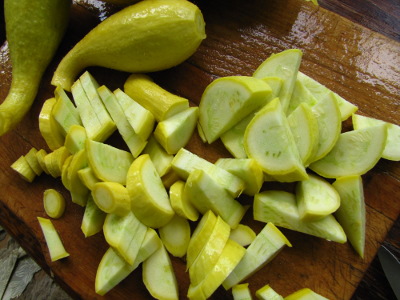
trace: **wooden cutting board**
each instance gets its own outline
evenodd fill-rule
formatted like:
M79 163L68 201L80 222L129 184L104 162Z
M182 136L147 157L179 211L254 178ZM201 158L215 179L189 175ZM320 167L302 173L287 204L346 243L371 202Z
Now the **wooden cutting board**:
M360 26L322 8L300 0L267 0L239 1L239 0L196 1L203 12L207 25L207 37L194 56L181 65L169 70L153 74L154 80L170 91L190 99L193 105L198 105L203 90L214 78L231 75L251 75L258 65L271 54L290 48L300 48L304 53L301 70L358 106L361 114L400 124L400 44ZM74 297L85 299L103 299L94 293L94 282L97 266L107 246L102 234L85 239L79 227L84 209L68 201L65 214L61 219L53 221L71 255L68 259L51 263L42 233L36 220L37 216L45 217L42 201L43 190L56 187L69 201L69 195L58 180L42 174L30 184L22 180L9 167L19 156L27 153L32 146L38 149L47 147L38 130L38 115L44 101L53 95L54 89L49 83L55 67L65 53L89 30L103 18L113 12L115 8L103 5L85 7L73 4L70 27L57 55L44 77L36 102L21 124L14 130L0 138L0 222L21 244L45 270L52 273L57 281ZM400 203L396 198L400 191L400 163L381 160L376 167L363 177L367 210L367 226L365 259L358 257L349 244L338 244L291 231L282 229L292 244L293 248L286 248L268 265L249 279L250 287L253 292L267 283L284 296L303 287L308 287L330 299L350 299L390 228L399 215ZM103 298L109 299L151 299L141 280L141 270L138 269ZM211 161L229 155L219 142L209 145L203 145L196 134L186 148ZM100 68L89 68L97 80L112 89L122 86L128 74ZM0 50L0 99L5 99L11 78L11 70L6 44ZM172 258L178 279L181 298L185 299L189 282L183 259ZM232 294L220 288L212 298L218 299L230 299ZM252 221L251 210L244 218L258 232L264 224ZM274 184L264 188L278 188ZM0 35L4 42L4 29ZM346 122L345 127L349 128L351 122Z

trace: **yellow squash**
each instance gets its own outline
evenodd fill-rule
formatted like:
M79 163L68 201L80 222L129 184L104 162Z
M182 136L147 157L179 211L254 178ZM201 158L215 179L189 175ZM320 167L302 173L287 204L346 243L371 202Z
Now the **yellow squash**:
M182 62L194 53L205 36L205 24L201 12L197 6L185 0L146 0L127 7L109 17L89 32L63 59L56 70L52 80L54 86L60 85L66 90L70 90L71 86L79 73L88 66L98 66L127 72L136 73L158 71L172 67Z
M0 106L0 136L4 134L15 126L25 115L29 110L36 96L39 85L43 74L58 47L66 28L68 22L71 0L4 0L4 8L6 27L6 33L12 66L12 82L8 95L4 101Z

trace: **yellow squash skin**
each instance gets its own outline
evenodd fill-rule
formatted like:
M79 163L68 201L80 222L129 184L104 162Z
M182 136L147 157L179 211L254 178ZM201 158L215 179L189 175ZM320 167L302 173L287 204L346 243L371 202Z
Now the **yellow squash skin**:
M70 51L63 59L56 70L52 79L52 85L60 86L66 90L70 90L71 86L76 78L83 69L90 66L98 66L133 73L153 72L169 68L179 64L192 55L205 37L205 24L201 12L197 6L185 0L145 0L127 7L109 17L94 28L80 41Z
M4 8L6 28L6 33L12 66L12 82L8 95L4 101L0 106L0 136L4 134L15 126L25 115L29 110L37 94L38 88L43 74L59 45L68 24L70 10L71 0L4 0Z

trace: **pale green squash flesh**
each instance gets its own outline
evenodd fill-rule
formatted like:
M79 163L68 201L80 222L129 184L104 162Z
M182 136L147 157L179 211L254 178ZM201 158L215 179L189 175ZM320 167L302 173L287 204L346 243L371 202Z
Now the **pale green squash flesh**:
M256 195L254 199L253 214L255 220L265 222L271 222L277 226L315 236L340 243L344 243L348 240L342 227L331 214L322 219L315 221L311 221L307 222L301 221L296 202L295 195L284 191L269 190Z
M288 122L298 150L300 156L304 166L308 165L310 161L314 157L317 150L318 143L319 137L319 131L318 122L309 105L305 103L301 103L288 117Z
M190 225L188 219L175 214L171 221L162 227L159 228L159 234L162 241L164 245L169 253L176 257L182 257L186 255L187 250L190 239L191 233Z
M358 107L337 94L331 91L331 90L312 78L301 72L298 72L297 78L306 89L311 92L312 96L317 100L317 102L324 98L328 94L333 94L333 97L337 100L339 109L340 110L341 120L343 121L350 117L351 115L357 111Z
M296 181L306 179L307 175L303 165L286 117L283 111L282 107L278 98L276 98L259 111L246 128L244 139L244 144L246 152L249 157L254 159L258 162L265 173L271 175L275 178L284 181Z
M232 229L229 238L244 247L250 245L252 241L256 238L256 234L254 231L250 226L242 224L239 224L236 228Z
M85 237L89 237L98 233L102 231L104 223L106 217L106 213L98 208L94 201L92 196L89 193L83 216L81 225L81 229Z
M279 294L268 284L257 290L255 294L256 294L257 299L262 300L284 300L284 298Z
M363 185L361 176L350 176L338 178L332 185L338 192L341 198L341 204L339 208L335 213L335 217L342 226L351 244L355 250L360 256L362 258L364 257L365 243L366 210L365 206L364 197Z
M252 300L252 298L248 283L241 283L243 284L234 285L236 286L232 287L232 295L234 300Z
M189 200L184 194L185 182L181 180L178 180L172 184L169 191L171 205L174 210L176 214L191 221L197 221L199 217L199 213Z
M144 140L148 139L154 129L155 119L152 113L148 110L135 101L120 89L115 89L114 94L126 117L132 128L138 136Z
M244 255L240 262L224 281L223 286L226 290L245 280L264 266L276 256L286 245L291 247L291 244L278 228L277 228L271 223L267 223L264 227L257 235L253 242L248 246Z
M45 239L49 252L52 263L53 262L58 260L69 256L69 254L65 249L63 245L59 235L52 222L48 219L40 217L37 217L38 220L41 228L44 235Z
M221 186L212 179L207 173L199 169L192 172L187 180L184 191L185 195L198 211L203 214L210 210L211 210L216 214L221 216L223 220L229 224L233 229L239 224L245 213L247 208L242 205L235 199Z
M310 165L310 169L322 176L326 178L335 178L354 175L362 175L374 167L381 157L385 146L387 134L386 124L362 129L350 131L341 134L337 142L330 152L326 156Z
M167 251L162 244L161 247L151 255L148 259L143 262L142 271L142 275L143 281L147 289L152 296L157 299L174 300L179 300L179 293L177 280L174 271L172 263Z
M118 182L124 185L126 184L126 178L129 168L133 161L133 157L131 153L109 145L89 140L87 140L86 145L86 151L89 165L93 171L96 177L104 181Z
M253 74L254 77L259 78L263 78L269 76L275 76L280 77L283 81L281 89L278 97L281 99L283 110L286 113L288 109L290 100L292 95L299 68L301 63L302 55L302 51L298 49L289 49L279 53L273 54L262 63L256 70Z
M223 169L182 147L174 157L171 163L173 169L182 179L187 180L191 172L197 169L200 169L206 172L210 176L219 184L228 191L231 196L236 197L240 195L245 187L245 184L243 180Z
M96 273L95 286L95 290L97 294L104 295L117 285L139 266L144 261L163 245L161 241L154 229L148 228L145 236L133 265L128 264L118 253L118 252L111 247L104 254L100 262Z
M330 183L321 177L309 173L309 178L306 180L298 182L296 186L296 196L298 211L302 221L311 221L321 219L335 212L339 208L341 201L339 194L332 186Z
M127 118L123 110L119 104L116 96L106 86L102 86L97 89L97 91L100 97L111 117L115 123L118 131L127 145L130 151L135 158L140 154L146 145L146 141L139 135L135 131L132 127Z
M142 153L143 154L148 154L153 162L155 167L156 167L158 173L161 177L168 173L171 169L172 166L171 163L174 156L172 154L168 154L165 150L158 142L155 138L154 136L150 136L148 140L148 142Z
M64 137L67 133L72 125L82 125L81 119L77 109L74 105L71 100L66 93L61 87L56 87L55 94L56 102L53 107L52 114L55 120L59 126L61 132Z
M44 208L48 216L55 219L59 218L64 214L65 208L65 200L61 193L59 192L54 189L46 189L44 192L43 196Z
M227 77L222 77L215 80L206 88L202 96L199 106L199 124L208 143L212 143L220 137L222 133L228 130L242 119L259 108L266 104L272 91L270 87L265 81L251 77L241 76L231 76Z
M103 227L104 236L108 244L112 247L117 250L119 254L123 257L128 264L133 265L148 228L138 220L132 212L131 212L123 216L119 216L114 214L107 214Z
M253 112L232 127L232 128L223 133L220 137L222 142L228 151L236 158L247 158L247 156L243 143L245 131L247 126L250 122L254 116ZM281 78L272 76L262 78L271 88L271 93L267 102L266 103L278 97L283 81ZM205 139L202 141L206 142ZM201 133L201 131L198 132Z
M355 130L378 125L386 124L387 128L387 137L384 150L383 149L382 158L394 161L400 161L400 126L398 125L387 122L377 119L363 116L355 114L353 114L352 119L353 126Z
M333 94L329 93L316 104L312 107L312 111L318 124L318 132L319 136L317 139L318 144L317 144L315 152L308 160L309 163L320 159L326 155L335 145L338 139L341 132L342 127L342 123L341 118L339 107L337 101L333 96Z
M75 154L81 150L85 148L86 139L88 138L87 132L85 128L86 127L84 127L80 125L72 125L69 129L69 130L65 138L64 146L66 147L71 154Z
M182 148L186 146L190 139L195 129L197 123L198 117L198 107L191 107L178 113L169 118L159 122L154 132L154 136L157 140L162 146L168 154L175 154Z
M257 161L253 159L244 158L244 159L221 158L216 161L215 165L224 169L235 175L240 178L245 182L245 188L243 193L248 195L253 196L260 191L263 183L263 171Z

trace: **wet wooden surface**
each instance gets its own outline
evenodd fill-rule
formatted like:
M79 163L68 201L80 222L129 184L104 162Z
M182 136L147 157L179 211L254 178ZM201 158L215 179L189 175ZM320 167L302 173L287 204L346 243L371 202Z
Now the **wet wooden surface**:
M251 75L257 66L272 53L291 48L301 48L304 54L301 70L316 79L359 107L359 113L399 124L400 84L399 4L397 0L343 1L328 0L320 1L320 8L301 0L278 0L238 1L217 0L213 1L196 1L203 12L207 25L207 38L193 57L178 67L152 75L159 84L197 104L206 85L218 76L237 75ZM40 136L37 119L43 101L52 96L54 90L49 83L55 67L63 55L92 27L114 10L100 5L100 19L96 8L74 4L72 11L71 24L62 45L44 78L35 104L30 112L16 129L0 138L0 222L32 257L48 272L54 274L55 280L75 298L90 299L101 298L94 293L94 279L97 266L107 246L101 234L85 239L80 230L83 209L68 201L64 218L53 221L71 255L67 260L51 263L36 217L45 215L42 204L42 193L47 188L58 188L68 200L69 196L59 180L43 175L30 184L23 181L8 167L21 155L26 153L32 147L47 149L44 141ZM381 160L376 167L363 177L367 210L366 254L364 259L359 258L348 243L343 245L284 230L293 247L285 249L265 268L248 280L253 291L268 283L284 296L302 287L308 287L331 299L393 299L375 255L382 242L399 248L399 227L397 221L400 210L400 202L396 200L400 191L400 164ZM140 268L107 295L105 299L146 299L150 298L142 282ZM219 143L208 146L202 144L195 136L188 145L189 149L212 161L228 154ZM112 88L121 87L128 74L97 68L89 68L99 82ZM10 81L11 68L7 55L7 49L3 46L0 50L0 100L5 98ZM182 298L186 295L188 280L183 260L173 259ZM221 288L215 294L215 299L228 299L232 296ZM257 231L264 225L254 222L249 213L245 218Z

